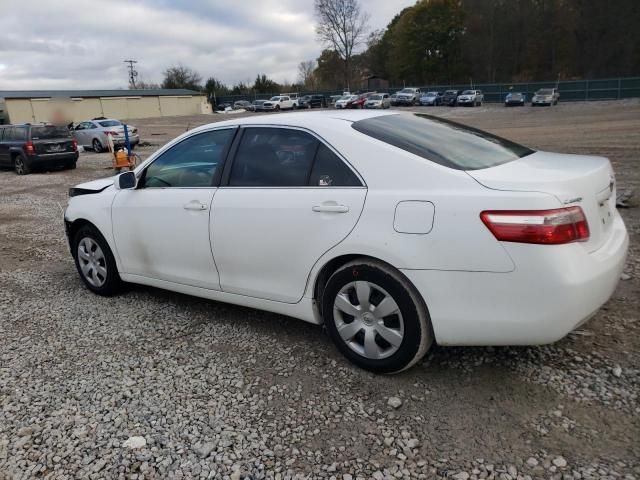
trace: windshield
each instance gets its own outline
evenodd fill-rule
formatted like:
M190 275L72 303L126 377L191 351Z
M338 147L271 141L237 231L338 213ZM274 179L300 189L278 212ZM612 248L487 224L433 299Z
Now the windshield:
M542 89L538 91L537 94L542 95L550 95L554 92L550 89Z
M427 91L426 96L437 96L438 94L438 92L428 92Z
M382 95L372 95L368 98L371 100L382 100Z
M533 153L531 149L480 130L440 118L422 114L406 115L402 114L380 116L354 122L351 127L366 135L441 165L458 170L473 170L486 168L509 162Z
M281 97L279 96L275 96L269 99L272 101L279 101Z
M98 123L103 127L110 127L119 126L123 124L119 121L115 120L108 120L104 121L99 121Z
M522 93L520 92L511 92L513 93L509 93L508 95L513 96L522 96Z
M445 95L453 95L457 94L457 91L455 90L449 90L445 92Z
M410 94L415 92L415 89L413 88L406 88L397 93L410 93Z
M475 94L475 91L473 90L466 90L462 92L462 95L471 95Z
M65 126L58 126L49 125L45 126L31 126L31 136L33 140L44 139L67 138L71 136L69 129Z

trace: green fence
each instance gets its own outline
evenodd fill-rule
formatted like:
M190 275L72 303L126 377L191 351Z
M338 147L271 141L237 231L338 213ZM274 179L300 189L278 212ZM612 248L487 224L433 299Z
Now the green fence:
M442 91L450 89L462 90L471 88L483 90L485 102L503 102L506 94L512 91L526 93L528 101L539 88L551 88L558 87L561 101L583 101L621 99L627 98L640 97L640 77L632 77L630 78L596 79L589 80L536 82L520 83L504 83L476 84L472 87L468 84L440 85L424 85L419 87L424 91ZM240 95L217 97L218 104L225 102L233 103L238 100L244 100L267 99L280 93L271 94ZM304 91L299 94L321 94L327 97L342 94L340 90L334 91ZM390 87L387 92L394 93L403 87Z

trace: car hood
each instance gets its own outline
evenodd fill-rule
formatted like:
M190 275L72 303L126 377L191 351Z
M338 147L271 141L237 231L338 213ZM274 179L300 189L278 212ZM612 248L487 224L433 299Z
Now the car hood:
M75 188L86 190L97 191L101 191L110 186L114 184L116 176L112 176L114 177L109 177L95 180L76 185Z

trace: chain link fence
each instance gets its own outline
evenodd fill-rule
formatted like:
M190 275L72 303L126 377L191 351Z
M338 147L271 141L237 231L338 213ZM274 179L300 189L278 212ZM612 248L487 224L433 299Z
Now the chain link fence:
M632 77L630 78L622 78L587 80L513 83L469 84L434 85L417 85L424 91L464 90L472 88L482 90L484 94L484 101L496 103L503 102L507 92L522 92L526 94L528 101L538 89L558 87L561 101L583 101L620 99L640 97L640 77ZM252 101L258 99L268 99L281 93L276 92L267 94L230 95L217 97L217 103L233 103L239 100L245 100ZM321 91L300 91L299 95L318 94L328 97L341 95L343 90L325 90ZM402 89L404 87L391 87L386 90L392 94Z

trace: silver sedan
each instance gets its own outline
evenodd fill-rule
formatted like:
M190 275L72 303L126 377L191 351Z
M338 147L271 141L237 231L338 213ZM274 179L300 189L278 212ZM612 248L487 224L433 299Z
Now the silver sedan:
M99 153L103 151L108 145L108 136L110 136L115 147L125 146L125 141L124 124L117 119L97 119L81 122L73 128L72 133L78 144L86 148L90 148ZM140 141L137 128L127 124L130 145L133 149Z

